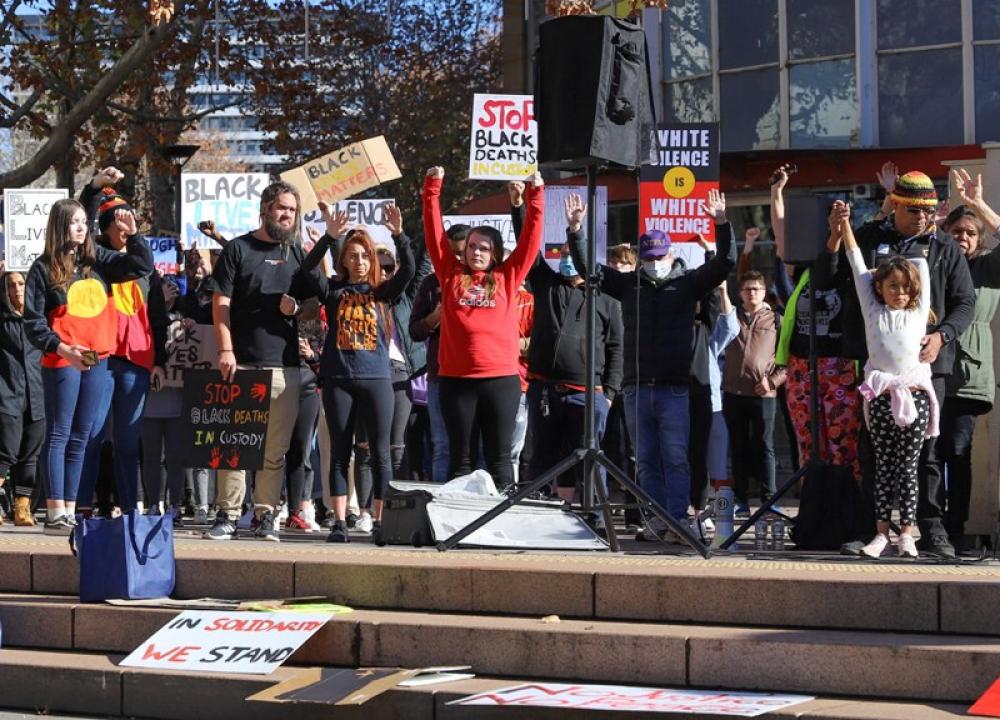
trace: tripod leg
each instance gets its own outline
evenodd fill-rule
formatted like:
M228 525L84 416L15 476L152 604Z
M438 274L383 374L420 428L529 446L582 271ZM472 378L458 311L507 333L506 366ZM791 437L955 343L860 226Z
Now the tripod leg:
M599 504L601 510L605 525L606 536L612 552L620 552L620 547L616 531L614 527L610 506L605 488L599 477L594 477L593 481ZM593 472L597 473L598 463L592 463Z
M727 550L762 516L767 512L771 510L771 507L801 479L805 476L811 464L812 460L810 459L774 493L770 499L766 502L745 521L719 548L721 550Z

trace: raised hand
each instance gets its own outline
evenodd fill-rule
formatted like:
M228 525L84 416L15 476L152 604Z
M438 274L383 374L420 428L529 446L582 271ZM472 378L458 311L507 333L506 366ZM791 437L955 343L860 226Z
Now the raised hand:
M695 240L698 245L706 252L710 251L710 246L703 234L699 232L696 235Z
M112 166L108 166L98 171L90 182L95 189L101 189L105 187L113 186L119 182L124 178L124 174L116 168Z
M198 228L201 233L211 239L216 240L221 236L215 225L214 221L210 220L206 220L198 223Z
M564 202L567 224L571 232L578 232L586 215L587 207L582 198L578 193L571 193L565 198Z
M939 226L943 225L951 211L950 201L947 199L938 206L935 212L933 220L935 224Z
M384 206L384 218L382 224L390 230L392 236L396 237L402 234L403 230L403 223L401 210L394 203Z
M752 226L746 229L744 238L745 242L748 246L752 246L761 236L761 231L757 226Z
M331 206L324 202L320 202L319 207L322 217L326 224L326 230L328 235L333 238L342 238L346 233L349 222L348 213L342 210L337 211Z
M281 297L279 304L279 309L282 314L289 317L295 315L299 308L298 302L292 297L284 293Z
M778 167L771 176L770 181L771 187L779 191L783 189L787 183L790 175L794 170L791 164L785 163Z
M842 231L842 224L846 219L849 223L850 211L849 205L840 200L836 200L832 206L828 218L828 224L832 235L839 237Z
M507 186L509 196L512 207L520 207L523 203L523 195L525 187L525 183L521 181L510 181Z
M137 234L137 225L135 216L131 210L118 209L115 213L115 217L114 222L116 227L126 236L132 236Z
M440 166L435 166L428 169L425 176L432 178L438 178L443 179L445 174L444 168Z
M893 191L896 181L899 175L898 167L892 161L887 161L882 166L879 172L876 173L876 178L880 185L889 193Z
M528 178L528 182L535 188L540 188L544 186L544 181L540 172L536 171Z
M952 171L956 191L964 205L973 206L979 203L982 199L983 192L982 183L982 175L978 173L974 182L968 171L963 168Z
M727 222L726 213L726 199L724 194L717 189L713 188L709 190L707 198L704 205L706 213L713 218L716 224L723 224Z

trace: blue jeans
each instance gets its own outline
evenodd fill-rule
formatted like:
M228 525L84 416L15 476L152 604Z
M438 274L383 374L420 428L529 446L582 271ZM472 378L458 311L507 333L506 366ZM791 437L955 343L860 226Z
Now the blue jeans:
M427 404L432 445L432 481L436 483L447 483L450 457L450 449L447 432L440 406L439 383L437 378L429 378L427 385Z
M528 482L533 480L565 458L576 449L584 447L585 435L585 410L586 392L560 391L557 384L532 379L526 395L528 407L528 425L531 429L531 447ZM598 393L595 399L594 431L599 447L603 439L609 414L609 408L605 395ZM556 485L560 487L582 486L584 468L579 464L572 472L563 473L557 480ZM604 467L599 467L599 475L602 485L606 488Z
M110 439L110 411L112 396L114 388L114 382L111 372L106 372L103 387L87 446L82 475L77 494L77 503L80 508L89 508L93 506L94 496L101 467L101 448L104 442Z
M146 400L150 387L150 374L148 370L119 357L110 357L109 367L114 383L111 407L113 418L113 435L115 451L115 473L118 496L122 511L126 513L135 508L138 499L140 448L142 433L142 422ZM147 505L159 500L155 498L147 500Z
M82 372L72 367L42 369L46 417L46 435L42 451L47 471L47 498L75 502L83 471L84 460L93 425L97 422L106 387L108 372L108 361L102 361L90 369Z
M640 487L655 501L674 518L683 519L687 516L690 488L690 472L688 458L690 427L688 383L668 385L631 385L624 388L626 421L636 454Z

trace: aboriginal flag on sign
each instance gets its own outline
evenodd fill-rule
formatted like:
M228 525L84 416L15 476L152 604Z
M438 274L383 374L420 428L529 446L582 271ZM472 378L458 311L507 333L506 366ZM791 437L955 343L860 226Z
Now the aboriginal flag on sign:
M561 259L561 252L562 244L554 243L548 243L545 245L544 256L545 260L555 260L557 261Z

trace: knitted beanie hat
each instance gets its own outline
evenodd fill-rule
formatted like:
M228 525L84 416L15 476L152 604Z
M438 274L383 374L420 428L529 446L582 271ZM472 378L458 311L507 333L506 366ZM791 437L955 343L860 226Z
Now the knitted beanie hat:
M103 234L114 221L116 211L120 209L131 211L131 208L126 200L121 196L113 188L107 187L102 190L103 196L98 207L98 225Z
M891 193L891 200L895 203L906 206L936 207L938 203L937 193L932 181L926 174L918 171L911 171L898 177Z

